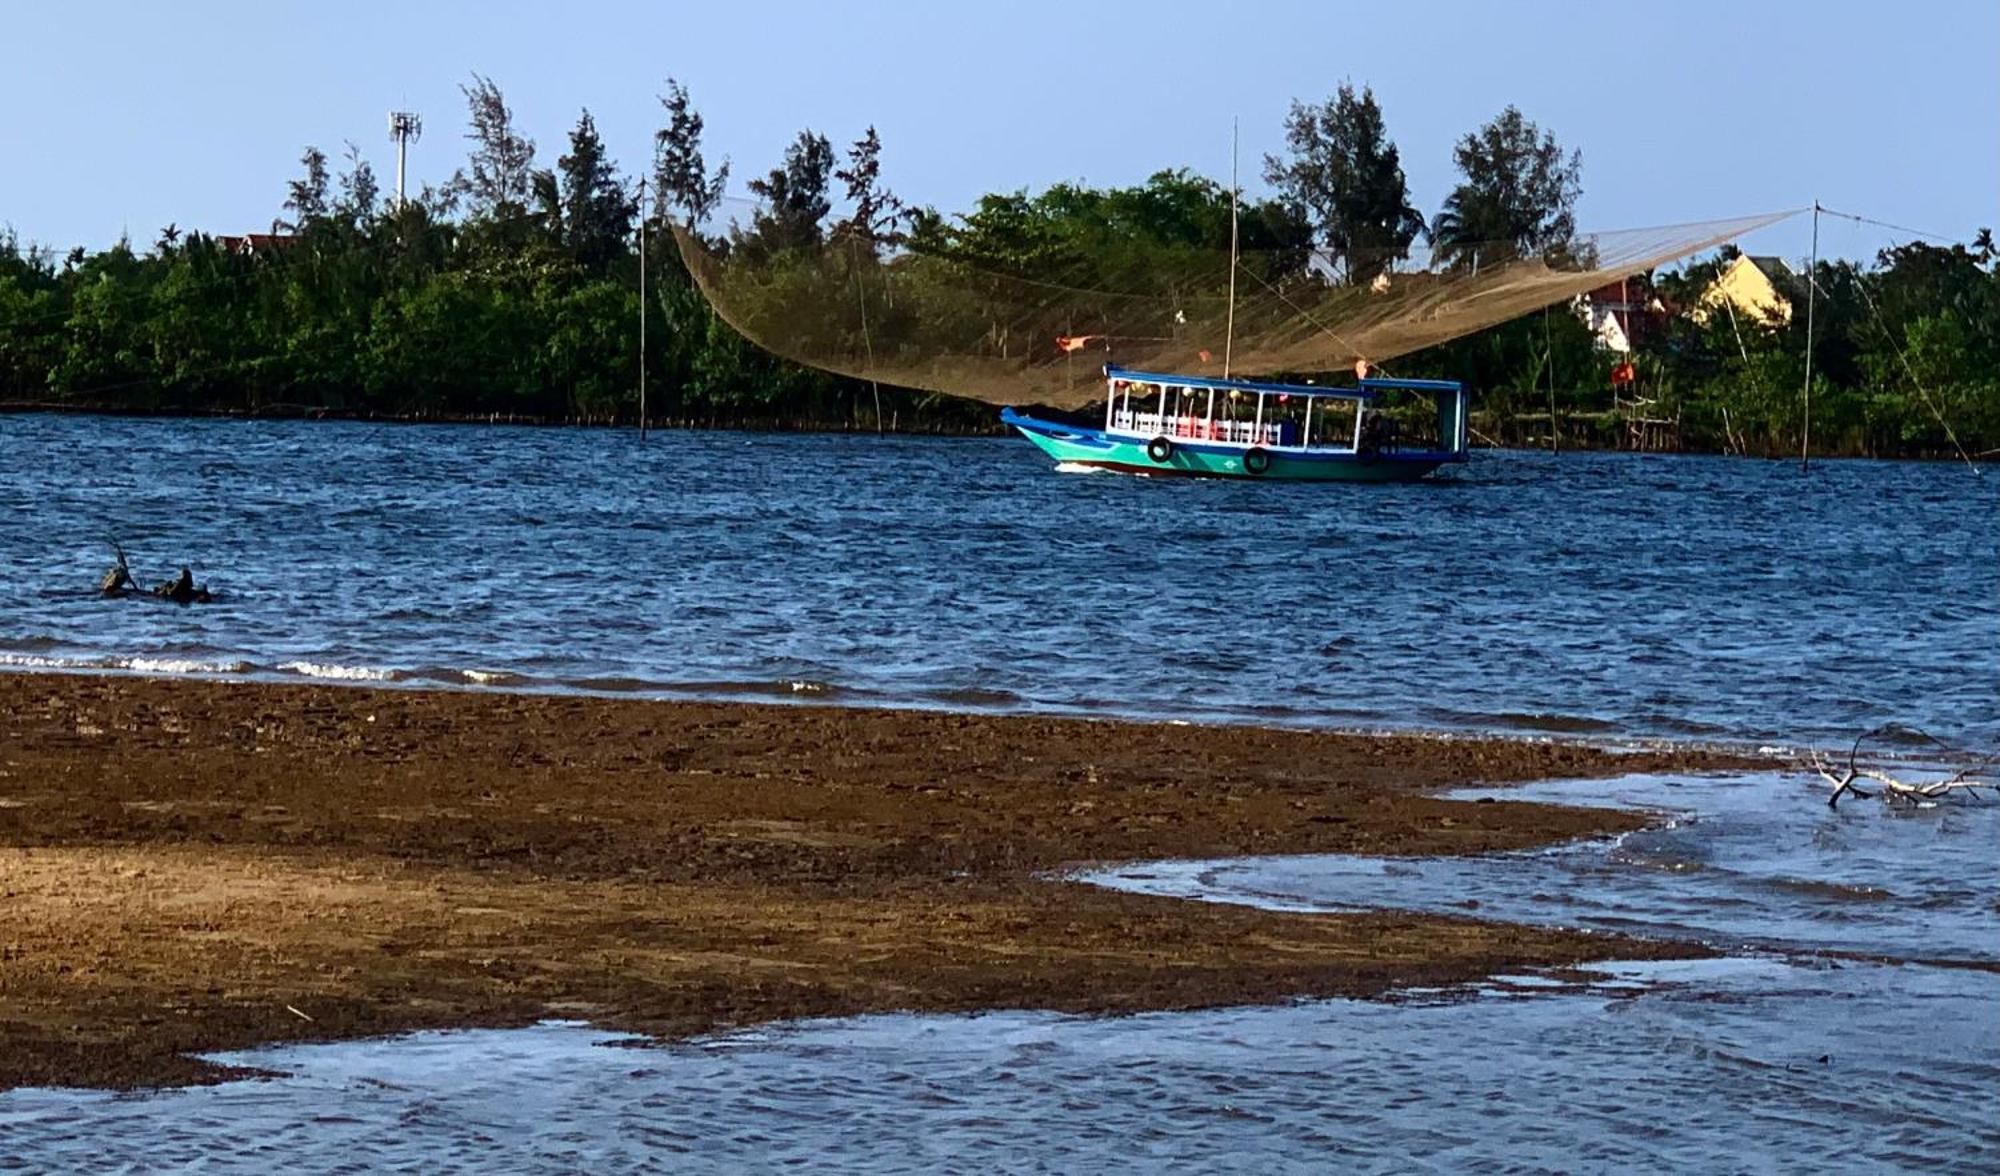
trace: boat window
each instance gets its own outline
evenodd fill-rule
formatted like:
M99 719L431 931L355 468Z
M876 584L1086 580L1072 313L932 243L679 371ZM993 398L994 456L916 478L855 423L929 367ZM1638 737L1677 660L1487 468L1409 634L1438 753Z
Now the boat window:
M1363 448L1428 451L1454 448L1457 431L1455 417L1447 417L1443 410L1447 405L1455 412L1456 396L1432 394L1426 391L1402 389L1384 389L1379 397L1368 404L1361 428Z
M1356 430L1356 417L1359 401L1339 398L1322 398L1317 400L1311 428L1311 444L1315 447L1346 449L1353 447Z

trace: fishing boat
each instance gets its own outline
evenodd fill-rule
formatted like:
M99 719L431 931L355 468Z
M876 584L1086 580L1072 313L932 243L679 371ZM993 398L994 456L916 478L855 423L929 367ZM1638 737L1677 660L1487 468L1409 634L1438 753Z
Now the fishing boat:
M1037 417L1007 407L1000 417L1067 470L1104 469L1144 475L1263 479L1273 481L1414 481L1448 464L1468 461L1467 395L1463 385L1452 381L1365 377L1344 388L1142 372L1106 365L1106 395L1102 426Z

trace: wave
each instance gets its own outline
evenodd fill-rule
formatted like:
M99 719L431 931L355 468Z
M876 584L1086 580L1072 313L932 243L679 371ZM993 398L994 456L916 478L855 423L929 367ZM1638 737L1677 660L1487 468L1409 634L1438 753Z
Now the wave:
M255 667L253 663L242 660L219 661L188 658L138 656L132 657L70 657L0 652L0 667L62 671L93 670L126 670L143 674L175 675L180 674L239 674L251 672Z
M361 681L390 682L404 680L407 676L404 672L393 669L378 667L338 665L297 660L281 663L276 666L277 670L312 678L341 681Z
M33 653L58 648L64 643L52 635L38 634L19 638L0 638L0 648L23 653Z
M175 674L233 674L246 673L254 668L253 663L241 660L223 661L219 662L185 658L163 658L135 657L127 659L118 659L114 668L128 669L140 673Z
M1014 706L1024 701L1021 695L1013 691L1001 688L971 687L961 687L932 690L925 692L924 696L930 699L952 705L979 707Z
M0 666L6 666L31 669L61 669L100 668L88 660L45 656L30 654L19 654L0 652Z
M636 688L680 695L723 696L792 696L823 697L844 696L851 692L847 689L821 680L788 678L775 680L763 680L671 682L649 682ZM601 690L604 679L586 679L573 684Z
M1480 729L1497 729L1568 734L1608 734L1619 730L1619 724L1595 717L1554 712L1481 711L1434 708L1430 711L1432 717L1453 727Z

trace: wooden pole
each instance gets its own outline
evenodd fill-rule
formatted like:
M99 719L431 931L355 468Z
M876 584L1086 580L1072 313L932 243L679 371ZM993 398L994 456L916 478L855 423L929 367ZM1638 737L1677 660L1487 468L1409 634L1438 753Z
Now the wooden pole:
M1552 337L1549 324L1548 309L1544 307L1545 347L1545 362L1549 375L1549 412L1550 446L1552 453L1560 453L1560 446L1557 422L1556 391L1552 344Z
M1807 276L1808 282L1808 317L1805 347L1802 438L1801 443L1801 472L1809 469L1812 362L1814 345L1814 321L1816 305L1816 275L1820 204L1816 199L1813 205L1812 244Z
M639 263L639 434L642 442L647 438L647 404L646 325L647 321L646 192L646 181L641 177L638 187L639 245L638 257Z

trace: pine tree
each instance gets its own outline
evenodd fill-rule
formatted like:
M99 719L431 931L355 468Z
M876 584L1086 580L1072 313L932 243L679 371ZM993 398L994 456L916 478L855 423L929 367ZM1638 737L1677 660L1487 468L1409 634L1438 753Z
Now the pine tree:
M1341 260L1350 280L1367 280L1407 255L1408 247L1425 226L1421 214L1411 205L1397 147L1387 137L1382 113L1369 87L1357 93L1350 83L1342 83L1335 96L1316 108L1294 101L1286 123L1289 160L1267 155L1264 174L1286 201L1310 217L1323 244Z
M558 160L562 222L560 240L573 257L593 272L601 272L611 261L624 255L636 208L615 173L588 110L584 110L570 136L570 151Z
M834 237L849 237L866 242L871 245L895 242L904 216L902 200L880 185L880 163L881 143L876 128L870 125L862 139L855 141L850 148L847 167L834 172L834 177L843 183L851 211L833 230Z
M669 115L668 125L655 134L654 187L658 209L677 211L683 224L697 229L706 221L723 195L731 166L726 159L711 178L700 147L704 126L702 115L692 109L686 88L670 77L667 94L659 99Z
M346 145L345 157L348 167L339 180L340 194L333 211L344 220L353 225L364 224L376 215L379 197L379 187L371 165L361 155L358 147L350 140Z
M472 215L505 222L526 215L533 185L534 142L515 130L512 113L499 89L489 78L475 74L471 85L460 87L468 102L470 127L467 137L476 144L469 159L470 171L459 170L450 182L455 194L466 201Z
M1467 259L1483 243L1506 246L1525 255L1568 250L1575 242L1574 206L1581 193L1580 152L1563 153L1551 134L1542 131L1512 104L1479 130L1462 138L1454 150L1455 163L1465 179L1452 192L1431 225L1431 240L1444 251Z
M804 129L786 152L780 167L772 169L764 178L750 181L749 187L766 202L756 213L746 242L753 248L774 252L817 245L822 239L822 222L830 210L829 189L834 160L831 144L824 136Z
M298 179L288 182L288 195L283 207L293 215L291 221L280 221L278 226L292 232L302 232L325 218L328 212L329 177L326 156L316 147L308 147L300 158L305 173Z

